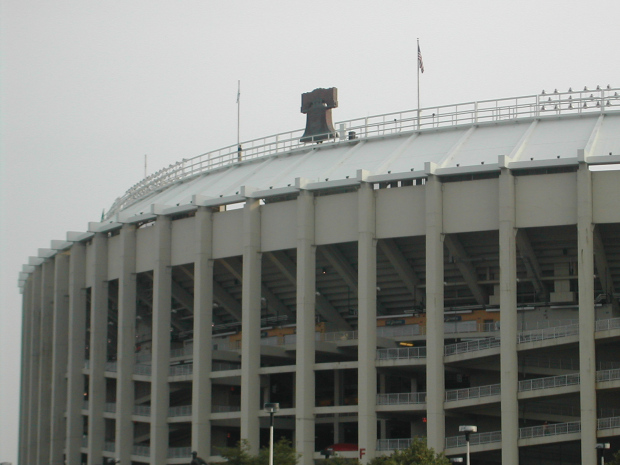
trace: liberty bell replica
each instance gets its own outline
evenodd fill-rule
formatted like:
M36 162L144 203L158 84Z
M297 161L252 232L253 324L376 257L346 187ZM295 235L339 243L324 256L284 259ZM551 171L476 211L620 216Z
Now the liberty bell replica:
M306 114L307 118L305 131L300 141L306 143L310 143L315 142L320 143L325 140L336 138L336 132L333 126L331 108L338 108L337 92L337 88L333 87L328 89L318 88L310 92L302 94L301 113Z

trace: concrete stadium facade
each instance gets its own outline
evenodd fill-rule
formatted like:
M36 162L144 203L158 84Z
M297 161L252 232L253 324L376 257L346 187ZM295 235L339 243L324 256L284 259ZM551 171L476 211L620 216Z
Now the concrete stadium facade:
M117 457L123 463L187 463L192 449L214 461L220 448L247 439L253 452L268 442L265 402L279 402L275 434L292 440L306 465L321 457L319 451L335 444L355 444L358 450L340 454L366 460L407 446L413 436L426 437L429 445L451 457L465 454L465 443L459 425L477 425L471 444L473 463L595 463L597 443L610 442L613 450L620 448L620 207L620 171L597 171L597 166L620 164L620 100L615 88L592 91L546 94L397 113L338 124L339 139L324 144L300 144L298 132L277 135L179 162L142 181L117 200L103 222L89 223L87 232L71 232L28 261L18 279L23 293L23 345L19 464L99 465Z

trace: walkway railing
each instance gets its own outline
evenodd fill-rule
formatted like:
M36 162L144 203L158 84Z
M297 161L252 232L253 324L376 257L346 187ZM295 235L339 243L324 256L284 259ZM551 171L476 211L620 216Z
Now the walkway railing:
M609 370L605 370L597 371L596 376L596 381L599 382L616 380L620 379L620 369L611 369Z
M107 452L115 452L116 448L115 446L115 442L111 442L107 441L105 442L104 443L103 450Z
M169 448L168 451L168 458L186 458L190 459L192 455L191 454L192 450L191 447L177 447L173 448Z
M413 439L409 438L404 438L402 439L381 439L377 440L377 445L376 449L380 451L400 450L407 449L412 443Z
M472 341L464 342L453 344L446 345L444 348L444 355L453 355L461 353L465 353L487 349L500 347L500 340L495 338L487 338L485 339L480 339Z
M169 376L189 375L193 374L193 364L185 364L181 365L174 365L169 367Z
M616 416L618 417L603 418L599 418L597 421L597 428L598 430L602 430L616 428L620 428L620 417Z
M526 380L519 381L518 388L520 392L544 389L574 385L578 385L580 382L580 374L577 373L572 374Z
M356 138L370 138L383 137L390 134L409 133L420 130L538 117L548 115L591 113L601 112L605 110L615 110L620 102L619 89L599 89L591 91L566 92L541 95L535 95L440 106L404 111L345 121L335 125L339 138L324 141L324 145L343 143L350 133L355 133ZM122 196L115 201L106 214L106 220L135 201L152 192L156 191L176 182L213 170L248 160L267 157L279 153L309 146L299 141L304 130L300 129L243 142L239 146L235 144L180 161L156 172L134 185Z
M151 407L149 406L138 405L134 405L132 414L139 416L150 416L151 414Z
M241 406L221 405L212 405L212 410L211 408L212 413L221 413L232 412L236 412L240 411Z
M559 423L520 428L519 431L519 439L525 439L539 437L559 435L565 434L578 433L581 431L581 424L579 420L574 422Z
M523 343L565 337L579 334L579 324L571 324L571 325L552 327L520 332L517 337L517 343Z
M132 448L132 454L138 456L146 457L150 457L150 447L148 446L144 446L134 445Z
M492 443L501 442L501 431L497 431L493 432L489 432L472 434L470 436L470 446ZM446 439L446 449L464 446L466 445L466 439L465 435L458 435L460 436L448 437Z
M615 329L620 329L620 318L616 318L612 319L598 320L596 322L596 331L601 331Z
M501 384L495 384L493 385L482 386L452 390L445 391L445 401L449 402L461 400L478 398L492 396L501 394Z
M377 360L385 360L408 359L415 359L426 358L426 347L409 347L405 348L400 348L378 349L376 353Z
M410 393L401 393L379 394L377 396L377 405L389 405L412 404L426 404L426 392L412 392Z
M168 416L171 417L192 416L192 405L185 405L183 406L179 406L169 407L169 409Z

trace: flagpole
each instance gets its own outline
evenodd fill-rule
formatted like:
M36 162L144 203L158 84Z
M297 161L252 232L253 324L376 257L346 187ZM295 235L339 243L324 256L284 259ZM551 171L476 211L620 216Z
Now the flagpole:
M420 127L420 57L419 38L417 38L417 50L418 54L417 61L417 114L418 120L417 119L418 130Z
M241 161L242 157L242 153L240 141L240 80L238 80L237 106L237 114L237 145L238 157L238 161Z

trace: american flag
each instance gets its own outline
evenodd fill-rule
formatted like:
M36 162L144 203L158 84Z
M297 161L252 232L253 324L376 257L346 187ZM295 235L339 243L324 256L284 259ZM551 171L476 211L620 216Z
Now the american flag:
M419 45L418 46L418 64L420 69L423 74L424 72L424 66L422 57Z

